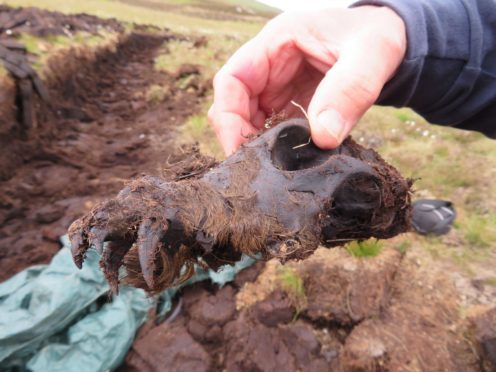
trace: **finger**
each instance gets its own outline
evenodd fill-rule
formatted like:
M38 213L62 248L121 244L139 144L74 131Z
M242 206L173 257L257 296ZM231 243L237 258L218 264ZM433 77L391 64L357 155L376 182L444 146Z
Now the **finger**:
M265 121L267 116L264 111L262 111L259 107L259 97L257 96L250 99L250 121L253 126L258 130L263 130L264 128Z
M80 270L83 264L86 252L89 246L88 245L87 237L84 229L83 228L83 222L81 218L72 223L68 230L69 239L71 244L71 253L75 264Z
M261 41L261 37L255 37L239 49L216 75L214 79L214 101L209 114L209 119L215 130L219 140L227 155L236 150L241 143L245 142L250 134L256 134L258 129L262 129L266 114L258 109L258 96L266 86L269 75L270 66L266 52L266 44Z
M229 156L238 149L241 144L245 142L250 136L258 133L257 129L247 121L242 119L238 114L224 111L220 113L214 112L212 107L209 113L209 119L215 130L218 139L221 144L226 155Z
M104 249L100 263L102 269L105 277L109 284L110 288L113 293L118 294L119 276L119 269L122 265L124 257L127 253L133 244L132 240L124 239L118 239L120 240L109 241Z
M155 258L160 245L160 242L168 228L167 224L155 219L149 218L142 222L138 230L138 236L137 240L139 260L144 279L150 289L155 287L154 279L155 265Z
M318 86L309 106L308 113L313 139L317 146L327 149L337 147L346 137L353 127L365 112L374 104L390 74L396 67L388 64L380 47L374 45L370 48L350 48L344 51L336 63L326 74Z

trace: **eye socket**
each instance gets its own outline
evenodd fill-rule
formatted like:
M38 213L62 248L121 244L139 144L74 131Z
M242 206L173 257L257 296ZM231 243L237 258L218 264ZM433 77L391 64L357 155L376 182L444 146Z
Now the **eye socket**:
M280 132L271 150L271 159L275 167L281 170L290 171L295 171L315 167L323 163L328 160L330 156L339 153L339 150L321 150L310 140L310 133L308 129L304 127L295 125L284 129Z

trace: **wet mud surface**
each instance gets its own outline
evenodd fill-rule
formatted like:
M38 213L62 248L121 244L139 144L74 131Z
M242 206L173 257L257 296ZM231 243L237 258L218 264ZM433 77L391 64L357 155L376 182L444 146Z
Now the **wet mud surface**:
M20 123L16 103L16 84L12 79L3 78L0 94L0 166L0 281L33 264L46 263L60 247L58 237L66 233L69 224L96 203L120 190L126 181L144 172L159 175L161 166L174 150L174 130L187 117L198 109L204 90L183 91L176 87L176 77L154 70L154 58L160 45L176 36L164 30L153 34L139 33L123 34L115 45L94 50L74 49L52 58L48 63L49 69L43 82L50 95L51 107L37 99L34 104L36 115L36 127L27 129ZM107 27L120 28L111 21L99 21L96 17L70 16L69 20L56 14L53 18L60 21L54 32L71 19L77 24L92 25L84 29ZM170 87L168 96L161 102L151 103L146 100L146 90L157 82ZM23 23L24 31L31 31L35 34L41 33L39 23ZM24 20L27 14L39 20L40 15L27 9L19 12ZM41 23L51 32L49 17ZM0 20L5 20L4 14L9 14L0 12Z

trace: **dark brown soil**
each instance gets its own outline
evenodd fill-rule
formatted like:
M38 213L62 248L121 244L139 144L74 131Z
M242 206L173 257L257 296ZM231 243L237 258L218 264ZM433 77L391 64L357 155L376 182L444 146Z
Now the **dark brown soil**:
M496 371L496 307L482 307L475 309L472 314L469 315L469 335L475 339L475 343L478 352L481 357L481 369L488 372L491 371Z
M71 33L85 31L83 32L97 33L104 30L116 32L123 32L124 28L122 24L115 19L103 19L86 14L68 15L58 12L48 11L32 7L20 8L14 8L4 5L0 5L0 35L5 34L12 36L21 33L29 33L37 36L60 35L71 35Z
M28 130L19 124L16 107L16 85L11 79L5 78L0 91L0 169L0 281L6 279L27 266L47 262L60 247L58 238L65 233L69 224L99 201L113 194L122 187L125 181L143 172L157 174L174 148L174 128L198 108L204 90L186 92L175 87L176 78L154 70L154 57L159 47L175 35L164 31L153 34L137 33L122 36L116 45L91 51L82 49L72 50L51 59L45 84L50 94L52 109L40 101L36 102L37 126ZM118 30L121 25L85 16L66 16L37 10L25 9L0 14L23 14L23 19L33 17L42 23L32 23L34 33L43 33L38 26L59 22L57 27L72 19L76 25L85 24L90 31L102 23ZM146 92L152 84L160 84L168 88L168 94L163 102L147 103Z
M251 285L259 294L270 279L268 266L260 275L260 264L241 272L239 278L247 278L221 288L202 283L183 289L180 304L173 313L180 312L177 317L157 325L151 321L143 327L120 371L160 371L165 364L170 371L192 370L211 371L397 371L402 370L425 371L477 371L484 365L489 372L494 354L494 310L479 315L472 323L481 349L480 357L476 352L476 343L468 334L465 326L461 326L453 288L442 274L431 269L419 270L415 259L401 254L394 250L388 250L378 257L364 260L352 257L343 250L326 251L322 249L305 261L291 264L296 273L302 277L307 305L297 313L294 298L284 289L274 285L260 298L253 298L249 304L239 299L245 295Z

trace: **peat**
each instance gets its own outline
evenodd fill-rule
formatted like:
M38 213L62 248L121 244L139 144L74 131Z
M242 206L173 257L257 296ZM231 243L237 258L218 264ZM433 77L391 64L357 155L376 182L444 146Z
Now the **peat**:
M142 173L159 174L169 155L174 152L174 130L183 120L198 109L203 93L191 89L186 92L178 88L174 77L154 69L154 58L160 46L175 36L166 30L151 34L140 32L122 34L116 44L92 50L79 48L66 51L49 60L44 83L50 94L52 108L36 99L35 109L38 126L34 129L26 130L19 124L15 99L15 84L7 77L3 78L0 94L0 157L1 161L0 188L0 280L4 280L28 266L47 262L60 247L58 237L65 234L69 224L99 201L113 194L123 186L124 181ZM58 28L73 19L74 29L99 30L105 26L119 31L122 26L112 21L105 21L84 15L70 16L30 9L14 10L2 6L0 16L5 21L12 13L21 19L42 19L43 23ZM151 103L146 100L146 91L152 85L158 83L169 87L170 94L162 102ZM28 27L30 32L44 34L35 23L24 23L22 27Z

